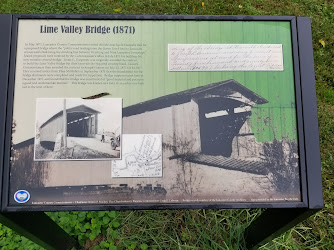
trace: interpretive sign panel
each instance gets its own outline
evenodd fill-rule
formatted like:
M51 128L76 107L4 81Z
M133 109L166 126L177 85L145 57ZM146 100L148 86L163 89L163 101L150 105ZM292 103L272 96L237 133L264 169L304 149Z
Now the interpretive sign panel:
M22 18L16 19L13 25L15 39L11 42L16 49L13 58L13 102L10 161L8 167L7 205L25 210L43 207L90 206L102 205L171 206L196 204L221 206L232 203L242 207L250 203L261 204L289 204L302 206L307 200L305 189L305 159L299 72L295 22L286 19L268 20L156 20L132 18L122 20L103 18Z

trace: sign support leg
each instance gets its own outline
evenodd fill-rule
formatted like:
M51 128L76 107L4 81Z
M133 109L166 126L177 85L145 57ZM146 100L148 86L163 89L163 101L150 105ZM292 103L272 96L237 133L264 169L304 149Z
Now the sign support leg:
M266 210L246 228L245 233L245 237L246 245L247 249L257 249L261 245L265 244L304 220L313 214L320 210L319 209L299 208L279 208L277 209L271 208Z
M78 246L78 242L69 235L60 227L48 216L43 212L35 212L33 213L0 213L0 223L8 227L39 245L47 249L61 249L63 250L70 249Z

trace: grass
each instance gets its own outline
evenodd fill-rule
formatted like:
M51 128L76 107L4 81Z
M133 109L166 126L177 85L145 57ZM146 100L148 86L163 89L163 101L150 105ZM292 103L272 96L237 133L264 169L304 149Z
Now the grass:
M228 0L224 1L158 0L145 1L141 0L88 0L84 1L68 0L32 0L28 1L16 0L0 0L0 13L29 13L33 14L46 13L95 14L172 14L211 15L278 15L311 16L312 22L316 79L320 132L324 198L325 208L320 212L305 221L264 246L260 249L334 249L334 208L333 175L334 163L333 159L334 149L334 55L334 2L329 0L288 0L276 1L272 0L236 1ZM261 211L260 209L253 210L179 210L104 212L77 212L47 213L68 232L79 239L86 249L162 249L166 248L175 249L240 249L244 248L242 233L244 229ZM38 247L0 224L0 245L5 249L35 249Z

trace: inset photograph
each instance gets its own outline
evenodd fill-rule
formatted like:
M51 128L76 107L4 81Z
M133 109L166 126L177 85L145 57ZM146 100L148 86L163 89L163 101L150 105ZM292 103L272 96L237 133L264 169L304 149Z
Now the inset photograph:
M121 155L122 107L122 98L103 98L93 99L71 98L37 98L36 103L35 145L34 160L37 161L68 160L103 160L120 159Z

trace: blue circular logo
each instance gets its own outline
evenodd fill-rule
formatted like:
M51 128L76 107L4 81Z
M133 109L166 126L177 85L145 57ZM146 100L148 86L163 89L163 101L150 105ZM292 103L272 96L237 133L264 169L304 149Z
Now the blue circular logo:
M19 203L25 203L30 199L30 195L28 191L24 190L18 190L14 195L14 200Z

